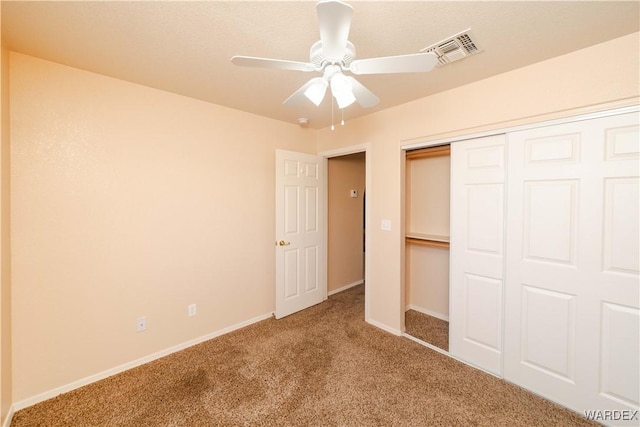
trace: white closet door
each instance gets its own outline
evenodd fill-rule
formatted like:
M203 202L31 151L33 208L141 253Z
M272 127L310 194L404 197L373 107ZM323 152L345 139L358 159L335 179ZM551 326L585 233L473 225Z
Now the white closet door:
M451 145L451 232L450 255L450 353L455 356L476 366L499 375L501 371L503 271L504 247L505 135L456 142Z
M508 135L509 156L505 309L504 378L582 413L586 410L604 410L625 411L638 409L639 393L639 304L639 164L640 139L637 114L627 114L512 133Z

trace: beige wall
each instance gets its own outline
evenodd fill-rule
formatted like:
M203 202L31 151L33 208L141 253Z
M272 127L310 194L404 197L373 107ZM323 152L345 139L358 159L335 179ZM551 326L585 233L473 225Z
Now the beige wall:
M449 315L449 252L448 248L432 247L414 244L408 244L405 253L406 269L405 278L406 294L405 298L406 304L404 309L413 309L443 319L448 319Z
M364 276L363 263L363 219L365 180L365 153L356 153L348 155L328 159L328 262L327 287L329 292L363 280ZM350 198L350 189L358 190L358 198Z
M370 294L370 318L374 322L399 333L403 327L403 290L402 277L404 265L402 177L403 173L403 158L400 147L404 144L491 129L618 106L637 104L639 93L639 33L624 37L425 98L352 121L334 131L322 130L318 135L318 150L323 151L370 142L372 184L367 190L367 202L371 208L371 225L367 229L367 237L372 249L367 290ZM380 231L381 219L391 219L392 231ZM446 66L433 72L447 72Z
M274 307L275 148L315 153L315 131L48 62L11 52L11 192L13 271L14 402L18 402L86 377L273 311ZM135 321L138 316L147 316L148 331L136 334ZM198 315L189 319L186 306L197 303Z
M4 423L12 403L12 393L11 322L11 282L10 211L10 184L9 119L9 53L2 41L0 56L0 201L0 423ZM0 3L0 23L1 21L1 5Z
M444 236L449 236L450 232L449 215L450 155L411 160L406 163L406 232L412 232Z

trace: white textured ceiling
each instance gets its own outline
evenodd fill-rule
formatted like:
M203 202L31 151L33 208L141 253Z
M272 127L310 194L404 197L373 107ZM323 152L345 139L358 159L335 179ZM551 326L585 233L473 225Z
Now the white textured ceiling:
M86 70L288 122L295 123L298 117L308 117L313 128L329 126L331 118L331 105L327 98L319 108L310 103L296 108L283 107L282 102L315 73L236 67L229 60L235 54L302 61L309 61L309 48L319 38L314 1L138 1L112 2L2 1L2 30L6 45L12 50ZM365 109L355 104L344 110L347 120L615 38L639 31L639 1L471 1L351 1L354 12L349 40L355 44L358 58L417 53L423 48L470 27L484 52L426 73L358 76L359 80L382 100L375 108Z

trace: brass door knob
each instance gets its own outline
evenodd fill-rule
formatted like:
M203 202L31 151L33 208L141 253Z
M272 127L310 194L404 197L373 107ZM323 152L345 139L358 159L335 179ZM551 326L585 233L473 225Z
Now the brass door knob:
M290 245L290 242L287 242L283 240L280 240L277 244L280 246L285 246Z

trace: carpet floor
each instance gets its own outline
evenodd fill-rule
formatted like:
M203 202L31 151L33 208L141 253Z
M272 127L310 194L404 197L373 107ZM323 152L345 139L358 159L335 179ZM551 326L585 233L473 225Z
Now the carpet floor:
M405 332L408 334L425 342L433 345L446 351L449 349L449 322L422 313L414 310L409 310L405 312Z
M579 415L534 395L518 387L465 365L405 338L394 336L364 322L364 286L358 286L330 297L328 301L280 320L268 319L16 412L11 427L114 426L457 426L569 426L595 425Z

